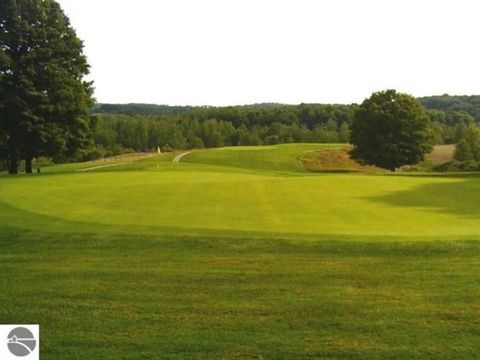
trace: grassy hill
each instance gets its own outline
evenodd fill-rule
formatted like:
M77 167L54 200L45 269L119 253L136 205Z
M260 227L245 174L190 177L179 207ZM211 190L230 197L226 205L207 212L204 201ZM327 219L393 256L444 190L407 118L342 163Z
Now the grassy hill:
M0 177L0 282L0 323L40 323L42 331L42 356L49 359L239 358L384 357L417 358L470 358L478 356L478 299L480 292L478 284L480 179L474 176L408 175L310 172L301 160L321 150L340 149L341 145L294 144L263 147L226 148L191 152L173 164L174 153L139 159L116 159L108 164L88 163L48 167L41 176Z
M322 151L330 149L340 149L345 145L325 144L281 144L283 145L264 146L228 147L224 148L212 149L204 151L197 151L184 158L183 162L190 163L204 164L238 168L262 173L269 172L273 172L285 173L291 175L308 172L308 169L303 166L300 157L301 154L308 153L314 151Z

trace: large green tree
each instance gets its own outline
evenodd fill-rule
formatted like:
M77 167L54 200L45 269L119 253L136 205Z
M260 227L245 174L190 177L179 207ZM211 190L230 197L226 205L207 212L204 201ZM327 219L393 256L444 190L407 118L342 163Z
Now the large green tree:
M425 154L432 150L432 142L429 124L429 117L424 108L410 95L399 93L394 90L389 90L381 92L377 92L363 102L354 115L350 137L353 147L352 156L364 164L373 165L392 170L404 165L415 164L423 160Z
M57 2L53 0L1 0L0 13L0 147L0 152L7 161L9 173L17 173L19 160L25 159L27 173L32 171L32 158L39 156L58 156L62 154L71 156L90 142L92 122L89 111L93 104L91 83L84 80L90 68L83 53L83 45Z

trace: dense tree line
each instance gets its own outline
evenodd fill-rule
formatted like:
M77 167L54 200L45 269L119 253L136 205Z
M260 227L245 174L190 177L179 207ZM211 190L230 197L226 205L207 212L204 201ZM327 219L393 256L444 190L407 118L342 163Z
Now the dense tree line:
M137 151L145 151L155 149L158 145L164 149L177 149L245 145L255 145L297 142L324 142L328 143L349 142L351 125L358 105L333 105L311 104L292 105L270 104L259 104L244 106L220 107L174 107L154 105L134 104L119 105L99 104L95 108L98 120L95 136L96 147L87 157L99 156L103 154L115 154L126 150ZM427 108L432 139L434 144L457 144L462 137L463 129L476 123L476 118L466 110L473 112L469 107L463 108L459 104L453 109Z
M263 110L259 112L262 117L243 116L235 117L230 110L220 115L222 109L196 113L190 112L184 116L169 118L150 116L134 116L107 114L97 114L97 127L94 135L96 146L86 157L91 158L106 155L112 155L127 151L148 151L160 147L164 150L246 145L269 145L283 143L301 142L330 143L345 143L349 141L349 119L341 115L333 113L322 118L315 118L315 114L311 113L310 126L300 123L293 113L286 111L280 116L267 116Z
M418 99L422 105L428 109L435 110L440 110L446 113L448 118L448 115L456 112L465 113L471 116L475 121L480 123L480 95L466 96L458 96L443 95L439 96L422 97Z
M194 107L188 106L170 106L166 105L146 104L137 104L133 103L127 104L107 104L97 103L93 108L93 113L102 114L109 114L114 113L134 116L137 115L154 115L164 117L174 116L190 111Z
M132 104L119 105L107 104L96 104L91 112L95 114L96 126L93 137L94 145L82 150L67 158L63 155L54 157L55 161L74 160L86 160L133 151L150 151L160 147L165 150L244 145L262 145L295 142L346 143L350 141L350 131L358 105L333 105L311 104L287 105L266 103L243 106L219 107L172 107L164 105ZM460 101L455 107L451 106L430 105L427 111L432 142L436 144L456 144L464 138L465 129L477 124L477 119L472 115L474 111Z

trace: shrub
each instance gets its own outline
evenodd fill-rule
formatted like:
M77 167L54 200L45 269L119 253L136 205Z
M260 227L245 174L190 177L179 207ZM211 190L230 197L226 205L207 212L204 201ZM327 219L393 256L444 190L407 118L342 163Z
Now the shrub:
M438 165L433 168L434 171L441 172L450 172L469 171L467 172L476 171L480 171L480 162L476 162L472 160L467 161L463 161L453 160L448 162Z

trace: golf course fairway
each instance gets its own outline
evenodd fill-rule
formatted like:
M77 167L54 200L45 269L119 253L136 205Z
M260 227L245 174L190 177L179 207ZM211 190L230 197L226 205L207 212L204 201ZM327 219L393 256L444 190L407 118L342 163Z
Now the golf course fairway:
M302 154L343 145L292 144L260 147L240 147L193 151L172 162L178 154L169 153L113 166L98 166L86 163L59 165L43 169L41 175L11 177L0 175L0 323L40 323L43 359L281 358L472 358L480 356L480 178L474 175L326 173L306 171L299 158Z

